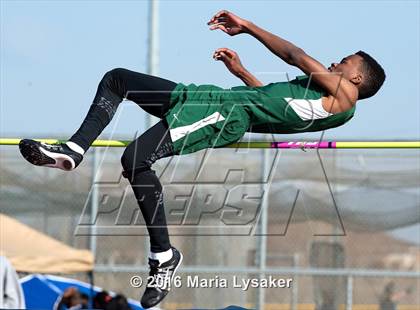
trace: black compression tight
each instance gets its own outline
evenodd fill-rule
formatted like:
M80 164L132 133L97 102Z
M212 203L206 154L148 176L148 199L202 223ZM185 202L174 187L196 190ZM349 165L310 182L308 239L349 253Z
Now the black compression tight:
M129 180L147 226L152 252L162 252L170 249L170 245L162 197L162 186L151 166L157 159L173 155L172 141L169 135L168 126L165 120L161 120L156 124L127 146L121 159L124 170L123 175ZM165 79L124 69L115 69L106 73L100 83L93 102L82 124L78 130L69 140L79 145L86 151L93 142L110 122L123 98L133 101L147 112L162 119L164 114L169 108L170 94L177 84Z
M124 98L134 102L147 112L161 119L164 113L168 110L169 106L170 93L177 86L174 82L161 78L124 69L117 68L107 72L99 83L97 91L92 104L82 124L76 133L72 136L70 140L76 143L86 151L112 119L119 105Z

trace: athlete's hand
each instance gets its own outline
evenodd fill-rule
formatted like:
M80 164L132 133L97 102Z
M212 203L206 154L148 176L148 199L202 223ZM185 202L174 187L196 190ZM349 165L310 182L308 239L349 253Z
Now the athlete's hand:
M217 60L223 61L226 66L231 73L238 77L240 77L245 70L245 69L242 64L239 57L236 52L227 48L219 48L214 52L213 57L216 61Z
M245 26L247 21L237 16L232 13L225 10L222 10L213 16L207 24L211 26L210 30L220 29L231 36L246 32L245 31Z

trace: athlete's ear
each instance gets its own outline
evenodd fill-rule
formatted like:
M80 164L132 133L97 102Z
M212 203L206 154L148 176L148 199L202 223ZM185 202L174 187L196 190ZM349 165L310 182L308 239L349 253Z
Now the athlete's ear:
M359 72L355 74L354 74L350 81L354 84L357 85L361 83L363 79L363 77L361 73Z

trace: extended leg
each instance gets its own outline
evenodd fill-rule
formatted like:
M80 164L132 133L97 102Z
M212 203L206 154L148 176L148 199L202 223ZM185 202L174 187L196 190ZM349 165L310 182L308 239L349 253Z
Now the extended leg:
M157 117L162 118L164 114L168 109L170 104L170 94L177 84L165 79L124 69L115 69L106 73L99 84L95 98L82 124L78 130L70 139L70 141L64 144L53 145L42 143L29 139L24 139L19 143L20 150L25 159L35 165L47 167L57 168L68 171L75 169L82 161L83 155L94 141L109 123L112 119L119 105L124 98L134 101L147 112Z
M170 289L170 285L177 268L180 264L182 260L182 255L177 249L173 248L170 244L164 209L161 183L155 173L151 168L152 165L157 159L173 155L172 142L169 135L168 127L165 120L162 120L144 133L127 147L121 159L121 162L124 169L123 175L129 180L137 200L146 223L151 245L151 250L149 254L149 261L150 269L148 285L141 300L142 306L148 308L156 305L167 295Z

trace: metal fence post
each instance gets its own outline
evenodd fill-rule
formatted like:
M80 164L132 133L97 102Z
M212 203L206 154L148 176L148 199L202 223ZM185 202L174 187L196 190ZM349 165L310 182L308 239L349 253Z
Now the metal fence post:
M291 309L293 310L297 310L298 308L298 275L294 275L293 278L292 291L291 296ZM293 266L294 268L298 268L299 264L299 254L295 253L293 256Z
M350 310L352 309L353 299L353 277L352 275L348 275L347 277L346 296L346 310Z
M258 254L257 252L258 258L259 271L260 269L259 277L262 278L265 276L266 262L267 248L266 250L267 234L267 219L268 197L267 189L268 185L266 180L268 180L268 169L267 165L269 153L265 150L263 150L262 171L262 176L263 176L261 185L263 189L263 197L261 205L261 212L259 224L259 238ZM265 292L264 288L258 287L257 305L258 310L264 309L265 301Z
M147 73L151 75L157 76L159 72L159 9L159 0L149 0L149 30L148 45L147 68ZM149 127L157 122L157 118L154 117L150 114L146 113L145 118L145 129L146 131Z
M90 228L90 249L95 259L96 256L96 224L93 219L96 217L98 211L99 193L96 184L96 179L99 168L99 148L94 148L92 156L92 186L90 215L90 219L92 224Z

